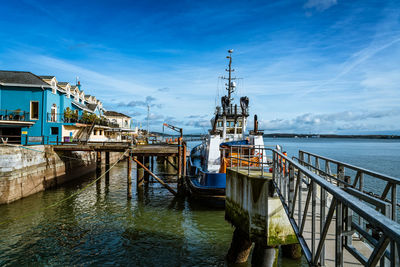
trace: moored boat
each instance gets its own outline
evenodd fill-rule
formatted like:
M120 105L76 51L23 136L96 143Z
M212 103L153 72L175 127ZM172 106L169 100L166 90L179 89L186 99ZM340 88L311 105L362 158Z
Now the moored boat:
M221 77L227 81L226 86L227 95L221 96L221 106L216 107L214 116L211 120L211 127L204 141L192 149L190 155L188 162L188 167L189 175L185 178L192 197L202 201L206 204L210 204L223 207L225 200L226 174L226 167L238 164L234 159L237 154L237 147L253 146L245 152L249 159L264 160L260 153L253 147L264 147L263 134L258 128L257 116L255 115L254 121L255 127L246 138L246 130L247 120L249 116L249 98L245 96L240 97L239 103L234 103L233 93L236 89L235 77L232 77L232 56L233 50L228 50L229 54L227 57L229 60L228 71L228 77Z

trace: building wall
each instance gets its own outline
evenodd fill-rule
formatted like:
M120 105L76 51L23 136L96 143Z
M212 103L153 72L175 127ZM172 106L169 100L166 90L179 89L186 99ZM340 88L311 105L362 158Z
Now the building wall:
M21 111L30 112L30 101L39 101L39 120L28 120L36 123L30 127L24 127L20 130L24 131L28 131L30 135L35 136L41 136L43 129L42 117L43 113L43 106L42 104L44 96L42 88L11 87L5 87L1 86L1 98L0 109L6 110L15 110L20 109Z
M118 116L107 116L107 118L111 121L115 120L121 128L131 129L130 128L131 119L126 117Z

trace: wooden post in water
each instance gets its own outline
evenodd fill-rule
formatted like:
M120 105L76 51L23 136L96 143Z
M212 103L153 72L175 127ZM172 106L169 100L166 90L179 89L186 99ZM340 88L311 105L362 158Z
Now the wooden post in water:
M150 160L149 157L144 156L143 159L144 159L144 163L143 161L145 167L148 169L149 169ZM144 172L144 183L147 184L149 183L149 178L150 176L148 172Z
M151 159L151 171L154 172L154 156L152 156Z
M130 199L132 198L132 162L131 162L132 160L131 156L128 156L127 159L127 198Z
M187 160L186 156L187 158L186 152L187 154L187 147L186 142L183 142L183 176L186 177L187 173Z
M109 181L109 173L108 171L110 167L110 152L106 151L108 152L105 152L105 167L107 172L105 176L106 178L106 183L110 182Z
M96 175L98 178L101 174L101 165L102 161L101 163L102 160L101 155L101 151L97 151L96 154Z
M182 174L182 155L183 157L182 148L182 139L180 136L178 139L178 155L177 159L178 171L178 182L177 180L178 194L181 195L182 195L183 191Z
M137 165L137 186L138 188L143 186L143 183L144 171L143 167L138 164ZM143 156L137 156L137 161L141 163L143 162Z

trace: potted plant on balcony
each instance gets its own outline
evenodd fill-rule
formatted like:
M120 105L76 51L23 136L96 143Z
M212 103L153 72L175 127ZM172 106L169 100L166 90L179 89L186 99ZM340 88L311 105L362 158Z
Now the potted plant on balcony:
M86 111L85 110L82 114L81 118L82 122L87 124L90 123L90 114Z
M73 117L73 112L68 106L64 111L64 122L68 122L68 123L72 121Z

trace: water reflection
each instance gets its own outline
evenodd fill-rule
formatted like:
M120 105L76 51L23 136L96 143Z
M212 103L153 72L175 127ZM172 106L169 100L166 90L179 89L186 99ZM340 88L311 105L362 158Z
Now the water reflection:
M15 265L105 265L148 266L225 266L224 257L230 245L233 229L224 219L224 211L211 209L185 199L174 198L169 192L156 183L150 183L140 188L136 188L136 169L132 167L132 199L128 201L126 190L126 162L120 162L111 170L108 182L104 177L81 193L56 206L45 211L40 209L70 196L98 177L95 173L86 176L54 189L36 194L8 205L0 206L1 220L15 218L27 212L35 212L34 215L0 227L0 265L10 266ZM165 172L162 166L156 166L156 172Z

